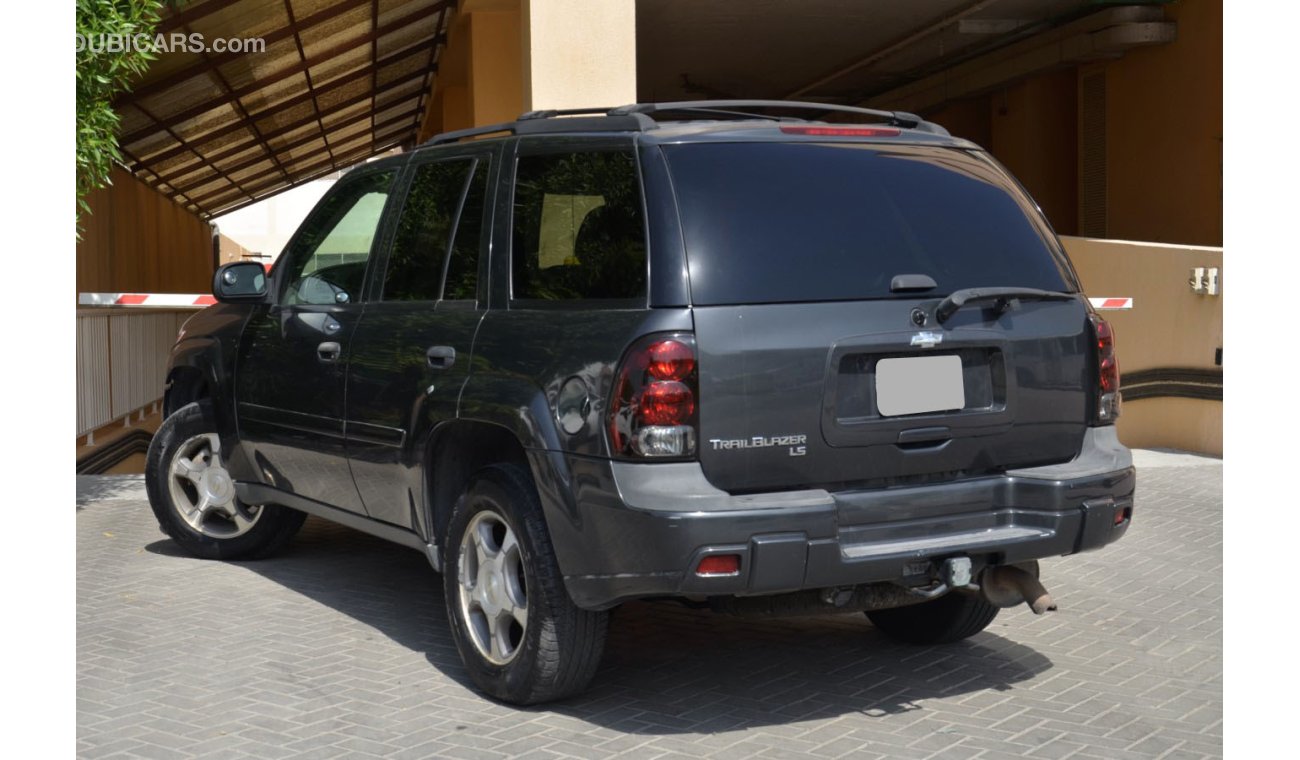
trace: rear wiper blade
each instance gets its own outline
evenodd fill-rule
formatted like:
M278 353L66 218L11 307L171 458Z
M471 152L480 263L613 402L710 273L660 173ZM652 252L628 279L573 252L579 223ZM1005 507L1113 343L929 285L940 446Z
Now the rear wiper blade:
M1002 312L1011 307L1012 302L1020 300L1073 300L1076 294L1021 287L993 287L989 288L970 288L957 290L940 302L935 311L936 320L942 324L963 306L973 303L993 301L997 309Z

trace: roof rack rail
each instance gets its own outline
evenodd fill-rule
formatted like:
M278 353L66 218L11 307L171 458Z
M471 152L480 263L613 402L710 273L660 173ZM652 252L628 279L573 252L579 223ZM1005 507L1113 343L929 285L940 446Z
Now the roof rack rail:
M529 111L514 121L463 129L436 135L424 142L422 146L440 145L497 133L520 135L570 132L611 132L644 131L656 128L657 124L644 114L612 114L610 108ZM569 118L553 118L561 116Z
M676 112L715 116L765 118L783 121L811 119L754 113L750 109L777 109L812 112L820 115L831 112L870 116L896 127L919 130L947 136L947 130L914 114L898 111L888 111L833 104L775 100L706 100L632 104L611 108L546 109L527 112L512 121L459 130L436 135L421 145L426 146L444 144L497 133L517 135L571 132L600 132L645 131L657 128L658 124L651 118L652 114Z
M633 104L608 110L609 115L630 114L650 114L673 111L725 113L744 115L743 109L779 109L816 112L822 114L829 112L838 112L871 116L884 120L890 125L902 128L932 131L932 127L938 127L914 114L900 111L889 111L834 104L776 100L707 100ZM761 113L752 115L762 117Z

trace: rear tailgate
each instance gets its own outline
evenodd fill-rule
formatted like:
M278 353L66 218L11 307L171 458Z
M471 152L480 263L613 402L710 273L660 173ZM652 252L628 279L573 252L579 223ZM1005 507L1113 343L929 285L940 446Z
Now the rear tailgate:
M733 492L817 486L833 488L892 485L981 475L1009 468L1067 461L1078 453L1085 427L1088 337L1085 308L1078 302L1028 303L999 317L978 309L959 312L940 332L944 339L934 346L912 345L920 330L908 327L913 301L699 307L695 314L700 360L700 457L705 474L715 486ZM942 393L930 394L937 409L907 413L909 396L925 407L927 387L901 395L887 381L916 358L924 375L956 374L940 381ZM870 333L852 333L854 326L882 325ZM952 386L960 386L961 399L952 399Z
M830 488L874 487L975 477L1011 468L1066 461L1078 454L1087 422L1091 354L1086 307L1080 296L1067 300L966 305L941 325L934 310L943 297L963 287L1014 287L1075 293L1078 284L1041 212L1005 172L981 152L929 145L802 141L664 145L680 209L690 272L699 358L700 460L708 480L723 490L739 492L815 486ZM890 290L895 275L932 277L936 287L902 292Z

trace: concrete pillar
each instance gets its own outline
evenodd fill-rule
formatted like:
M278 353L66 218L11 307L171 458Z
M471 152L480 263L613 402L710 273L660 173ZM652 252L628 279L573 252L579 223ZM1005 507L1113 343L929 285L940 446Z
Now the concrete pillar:
M634 0L520 0L522 4L524 59L524 110L611 106L636 102L636 37Z
M636 101L636 48L634 0L463 0L449 31L447 45L440 54L438 71L422 124L420 142L439 132L509 121L528 110L622 105Z

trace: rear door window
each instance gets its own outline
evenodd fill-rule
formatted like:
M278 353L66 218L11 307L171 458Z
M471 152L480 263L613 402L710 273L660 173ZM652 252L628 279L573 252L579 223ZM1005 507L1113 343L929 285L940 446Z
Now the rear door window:
M646 245L641 193L634 153L629 149L523 155L518 158L514 195L512 249L512 297L518 299L565 301L644 298L646 286Z
M439 299L442 285L442 270L467 178L474 165L472 158L425 163L417 166L399 217L385 272L383 295L384 301L435 301Z
M682 218L694 302L699 305L854 300L891 297L890 282L898 274L926 274L939 284L925 296L941 296L966 287L1015 286L1063 291L1071 280L1049 245L1050 232L1034 205L990 159L947 147L806 143L702 143L664 146Z
M491 163L488 157L465 156L417 165L399 216L384 275L383 301L403 301L475 300L488 172Z

